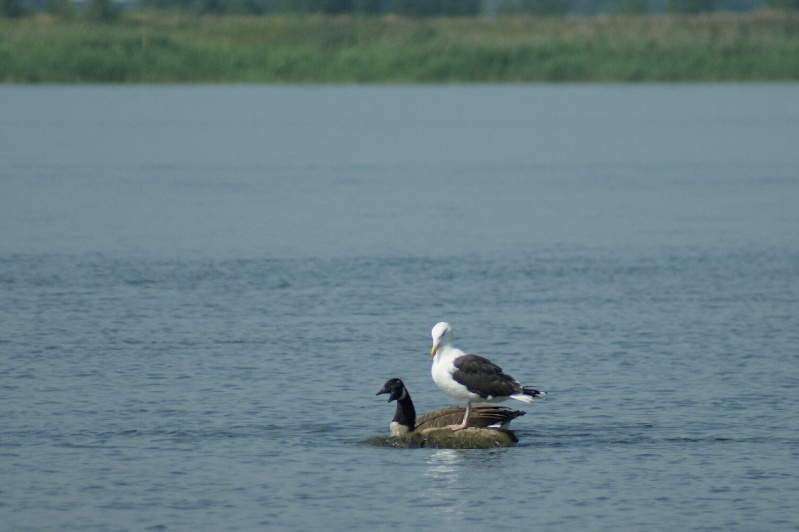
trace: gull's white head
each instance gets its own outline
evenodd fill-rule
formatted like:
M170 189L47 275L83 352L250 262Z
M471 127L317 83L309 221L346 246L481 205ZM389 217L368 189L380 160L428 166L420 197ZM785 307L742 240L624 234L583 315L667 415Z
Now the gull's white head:
M446 343L450 342L452 337L450 324L444 322L439 322L432 328L431 335L433 340L433 344L430 355L434 357L439 348Z

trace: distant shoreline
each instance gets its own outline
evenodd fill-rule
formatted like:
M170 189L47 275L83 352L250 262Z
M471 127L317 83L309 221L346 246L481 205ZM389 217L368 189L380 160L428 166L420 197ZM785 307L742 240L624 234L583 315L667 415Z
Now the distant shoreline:
M406 19L397 17L245 16L207 17L167 13L128 13L111 23L90 23L79 19L60 20L44 15L19 19L0 19L0 82L25 84L44 83L508 83L539 82L684 82L799 81L799 12L762 11L748 14L715 13L692 16L621 16L546 18L523 17Z

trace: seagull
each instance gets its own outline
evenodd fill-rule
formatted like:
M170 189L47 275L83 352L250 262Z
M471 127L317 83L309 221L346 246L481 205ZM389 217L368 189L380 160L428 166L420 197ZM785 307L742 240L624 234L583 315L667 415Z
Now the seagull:
M417 420L415 409L409 393L402 380L395 378L388 380L376 395L389 394L388 402L397 401L395 415L389 427L391 436L400 436L416 431L432 428L444 428L456 423L464 417L465 407L450 407L438 409L421 416ZM506 429L512 420L525 414L525 412L492 405L476 405L471 411L469 418L469 424L473 427Z
M481 403L493 403L505 401L510 398L529 403L546 393L529 387L525 387L512 377L504 373L502 369L485 358L474 354L467 354L452 345L453 337L451 326L445 322L440 322L434 326L431 332L433 344L430 354L433 359L431 374L436 385L447 395L457 400L467 402L466 411L461 423L448 426L454 431L466 429L472 402Z

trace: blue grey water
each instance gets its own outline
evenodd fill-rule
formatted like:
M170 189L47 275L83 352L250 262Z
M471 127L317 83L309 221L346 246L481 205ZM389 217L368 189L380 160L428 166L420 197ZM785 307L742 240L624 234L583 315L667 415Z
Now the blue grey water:
M0 86L0 521L4 530L100 530L403 529L786 530L799 525L799 84L707 85L305 86ZM375 448L362 441L387 432L394 406L375 394L390 376L405 379L420 412L451 404L430 380L430 327L449 320L460 347L489 357L523 382L550 392L547 400L524 406L528 414L513 422L521 443L511 449L471 451Z

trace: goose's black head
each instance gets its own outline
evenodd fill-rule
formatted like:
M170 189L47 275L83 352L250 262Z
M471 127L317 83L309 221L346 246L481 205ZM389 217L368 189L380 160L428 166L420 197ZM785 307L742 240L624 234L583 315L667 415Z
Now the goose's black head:
M397 378L392 378L385 383L383 387L376 395L389 394L388 402L396 400L404 399L407 393L403 382Z

